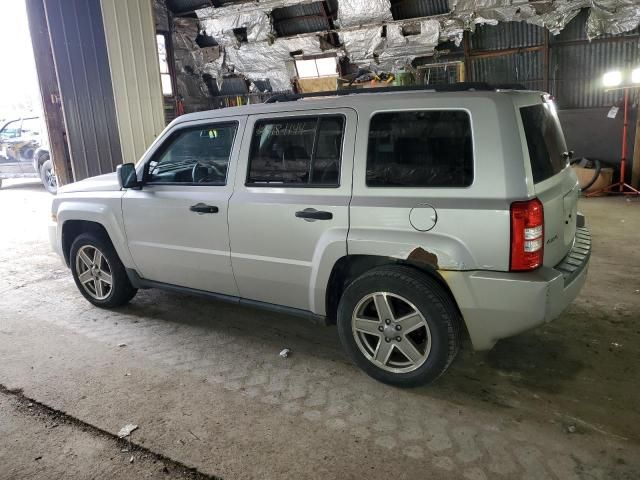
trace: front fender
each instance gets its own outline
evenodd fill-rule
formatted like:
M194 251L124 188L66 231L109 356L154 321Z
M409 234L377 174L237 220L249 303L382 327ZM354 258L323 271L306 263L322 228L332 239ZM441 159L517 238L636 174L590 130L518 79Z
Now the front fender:
M124 227L121 202L122 192L117 192L94 192L91 197L69 194L57 198L54 207L58 223L58 243L62 245L62 233L65 221L78 220L98 223L104 227L122 263L128 268L136 268L128 248Z

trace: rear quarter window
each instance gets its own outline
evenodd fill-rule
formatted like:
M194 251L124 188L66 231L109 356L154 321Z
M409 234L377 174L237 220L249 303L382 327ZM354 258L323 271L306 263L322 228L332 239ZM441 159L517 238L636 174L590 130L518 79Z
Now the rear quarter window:
M550 103L546 103L519 108L527 143L533 179L534 183L539 183L555 175L567 167L567 160L563 154L568 151L561 127L555 110Z
M470 118L467 112L460 110L424 110L420 111L386 112L376 114L371 118L368 143L366 185L373 187L467 187L473 182L473 149Z

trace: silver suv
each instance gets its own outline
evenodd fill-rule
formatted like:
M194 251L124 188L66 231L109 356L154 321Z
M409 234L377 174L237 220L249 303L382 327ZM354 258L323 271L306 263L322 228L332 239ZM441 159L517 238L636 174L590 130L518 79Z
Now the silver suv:
M342 344L354 361L373 378L395 385L413 386L432 381L444 372L457 354L463 334L468 334L475 349L490 349L497 341L556 318L578 294L585 280L590 252L590 236L577 209L578 183L568 164L568 153L552 100L541 92L507 91L423 92L366 93L268 103L183 115L171 123L136 164L119 165L117 172L62 187L52 206L51 243L70 268L79 290L94 306L115 307L131 300L139 288L157 287L192 293L337 323Z

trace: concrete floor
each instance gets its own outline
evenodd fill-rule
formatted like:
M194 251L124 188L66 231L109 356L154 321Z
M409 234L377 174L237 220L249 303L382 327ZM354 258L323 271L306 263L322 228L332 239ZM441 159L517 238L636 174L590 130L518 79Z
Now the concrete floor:
M225 478L409 478L526 479L640 478L640 248L636 238L640 229L640 201L621 198L591 199L580 202L594 235L594 252L588 281L580 297L560 319L534 331L501 342L489 353L473 353L467 346L447 374L431 387L402 391L374 382L352 365L340 350L335 327L317 327L296 319L184 295L142 290L130 305L113 312L91 307L76 290L71 275L49 248L44 227L51 197L35 183L7 183L0 192L0 389L21 389L23 395L65 414L72 421L113 434L127 423L139 424L132 443L204 474ZM0 434L0 478L14 478L3 458L26 467L50 450L40 429L23 428L9 437ZM114 445L112 457L101 453L110 446L104 438L76 452L89 463L102 461L113 478L140 476L141 463L130 464ZM29 421L23 409L4 407L10 399L0 399L0 428ZM67 442L70 431L55 428L47 437ZM65 456L56 457L53 445L51 461L64 470ZM293 350L286 360L277 355L284 346ZM158 466L150 463L148 476L156 475Z

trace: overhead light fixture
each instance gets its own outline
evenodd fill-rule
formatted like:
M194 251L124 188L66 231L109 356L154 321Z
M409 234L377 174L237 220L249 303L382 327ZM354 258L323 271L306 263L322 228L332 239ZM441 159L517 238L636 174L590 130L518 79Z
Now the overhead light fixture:
M632 83L636 84L640 83L640 67L633 69L631 73L631 79Z
M614 87L619 86L622 82L622 72L618 70L610 71L605 73L603 77L603 85L606 87Z

